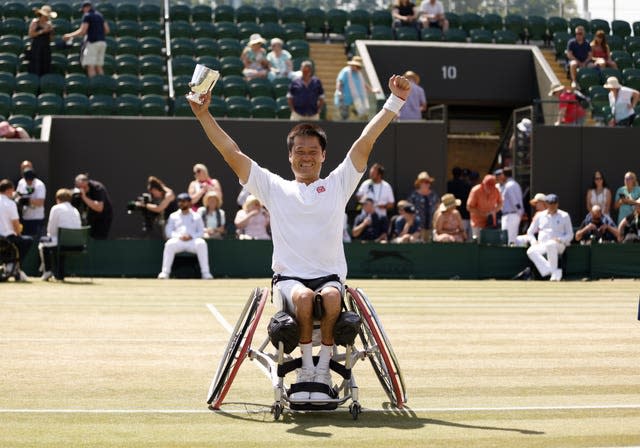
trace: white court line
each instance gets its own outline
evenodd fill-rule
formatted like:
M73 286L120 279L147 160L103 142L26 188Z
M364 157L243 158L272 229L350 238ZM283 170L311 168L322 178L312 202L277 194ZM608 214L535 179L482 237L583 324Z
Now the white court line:
M590 410L611 410L640 409L640 404L619 405L577 405L555 406L526 406L504 407L479 407L457 408L411 408L401 409L364 408L364 412L377 413L437 413L445 412L460 413L483 412L510 412L533 411L555 411ZM267 412L269 407L265 405L265 410L231 409L223 409L219 411L213 411L206 409L0 409L0 414L97 414L206 414L219 412L223 413L238 414L246 413Z
M230 325L226 319L222 315L213 304L208 304L206 305L209 310L228 333L232 333L234 327Z
M116 343L120 342L125 343L174 343L215 342L215 339L211 338L173 338L159 339L137 338L94 338L78 337L42 338L19 338L15 337L5 338L0 337L0 343L13 342L48 342L53 343L84 342L97 342Z

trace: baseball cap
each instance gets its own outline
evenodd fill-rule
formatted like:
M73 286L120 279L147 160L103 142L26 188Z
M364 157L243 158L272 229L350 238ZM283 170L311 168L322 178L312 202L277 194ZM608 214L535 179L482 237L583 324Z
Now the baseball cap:
M546 197L546 202L549 204L557 203L558 201L558 196L555 194L548 194Z
M188 193L184 192L177 195L177 200L180 201L191 201L191 199Z

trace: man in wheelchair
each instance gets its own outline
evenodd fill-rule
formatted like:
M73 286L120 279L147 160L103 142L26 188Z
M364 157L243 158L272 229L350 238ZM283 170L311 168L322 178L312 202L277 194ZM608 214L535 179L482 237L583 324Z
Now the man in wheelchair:
M0 237L3 241L0 245L0 262L2 265L2 273L0 273L4 280L14 275L16 280L27 281L28 277L20 268L19 260L24 258L30 247L33 241L31 237L21 235L22 231L22 225L20 224L17 206L12 198L15 190L13 182L7 179L0 180Z
M294 400L320 400L330 398L331 378L329 367L334 341L334 326L340 313L347 268L342 239L344 212L347 202L355 190L367 167L367 162L376 140L384 130L396 117L410 92L411 84L406 78L394 74L387 83L391 94L384 106L365 127L360 136L353 144L342 163L325 178L320 178L321 167L325 160L327 140L325 132L315 124L300 123L290 131L287 138L288 155L295 180L287 180L261 167L241 151L237 144L218 124L209 111L211 93L201 95L202 105L192 102L191 107L209 139L238 177L241 184L262 201L270 213L273 244L272 268L275 274L274 284L282 298L282 308L296 318L300 332L299 345L302 355L302 365L298 372L298 383L318 383L326 385L328 389L299 390L291 395ZM313 365L312 336L314 321L314 307L320 322L321 345L317 365Z

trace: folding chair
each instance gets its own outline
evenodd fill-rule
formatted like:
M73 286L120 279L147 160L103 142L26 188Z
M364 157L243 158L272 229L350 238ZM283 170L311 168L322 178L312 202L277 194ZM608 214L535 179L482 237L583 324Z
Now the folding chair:
M84 226L77 229L59 228L58 233L58 244L56 252L56 258L55 277L59 280L64 280L65 274L65 262L67 257L74 256L87 256L90 263L91 259L88 249L90 226ZM91 266L89 271L92 272Z

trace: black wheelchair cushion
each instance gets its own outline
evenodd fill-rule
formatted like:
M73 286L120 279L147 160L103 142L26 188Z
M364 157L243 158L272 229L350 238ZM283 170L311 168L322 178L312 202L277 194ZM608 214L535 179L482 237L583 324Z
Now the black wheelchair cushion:
M284 353L289 354L298 346L300 334L298 325L295 319L289 314L283 311L278 311L270 320L267 328L270 341L277 350L279 346L279 342L282 342L284 346Z
M336 344L344 346L348 345L352 345L360 329L361 323L361 319L359 315L352 311L343 311L338 318L334 327L334 340Z

